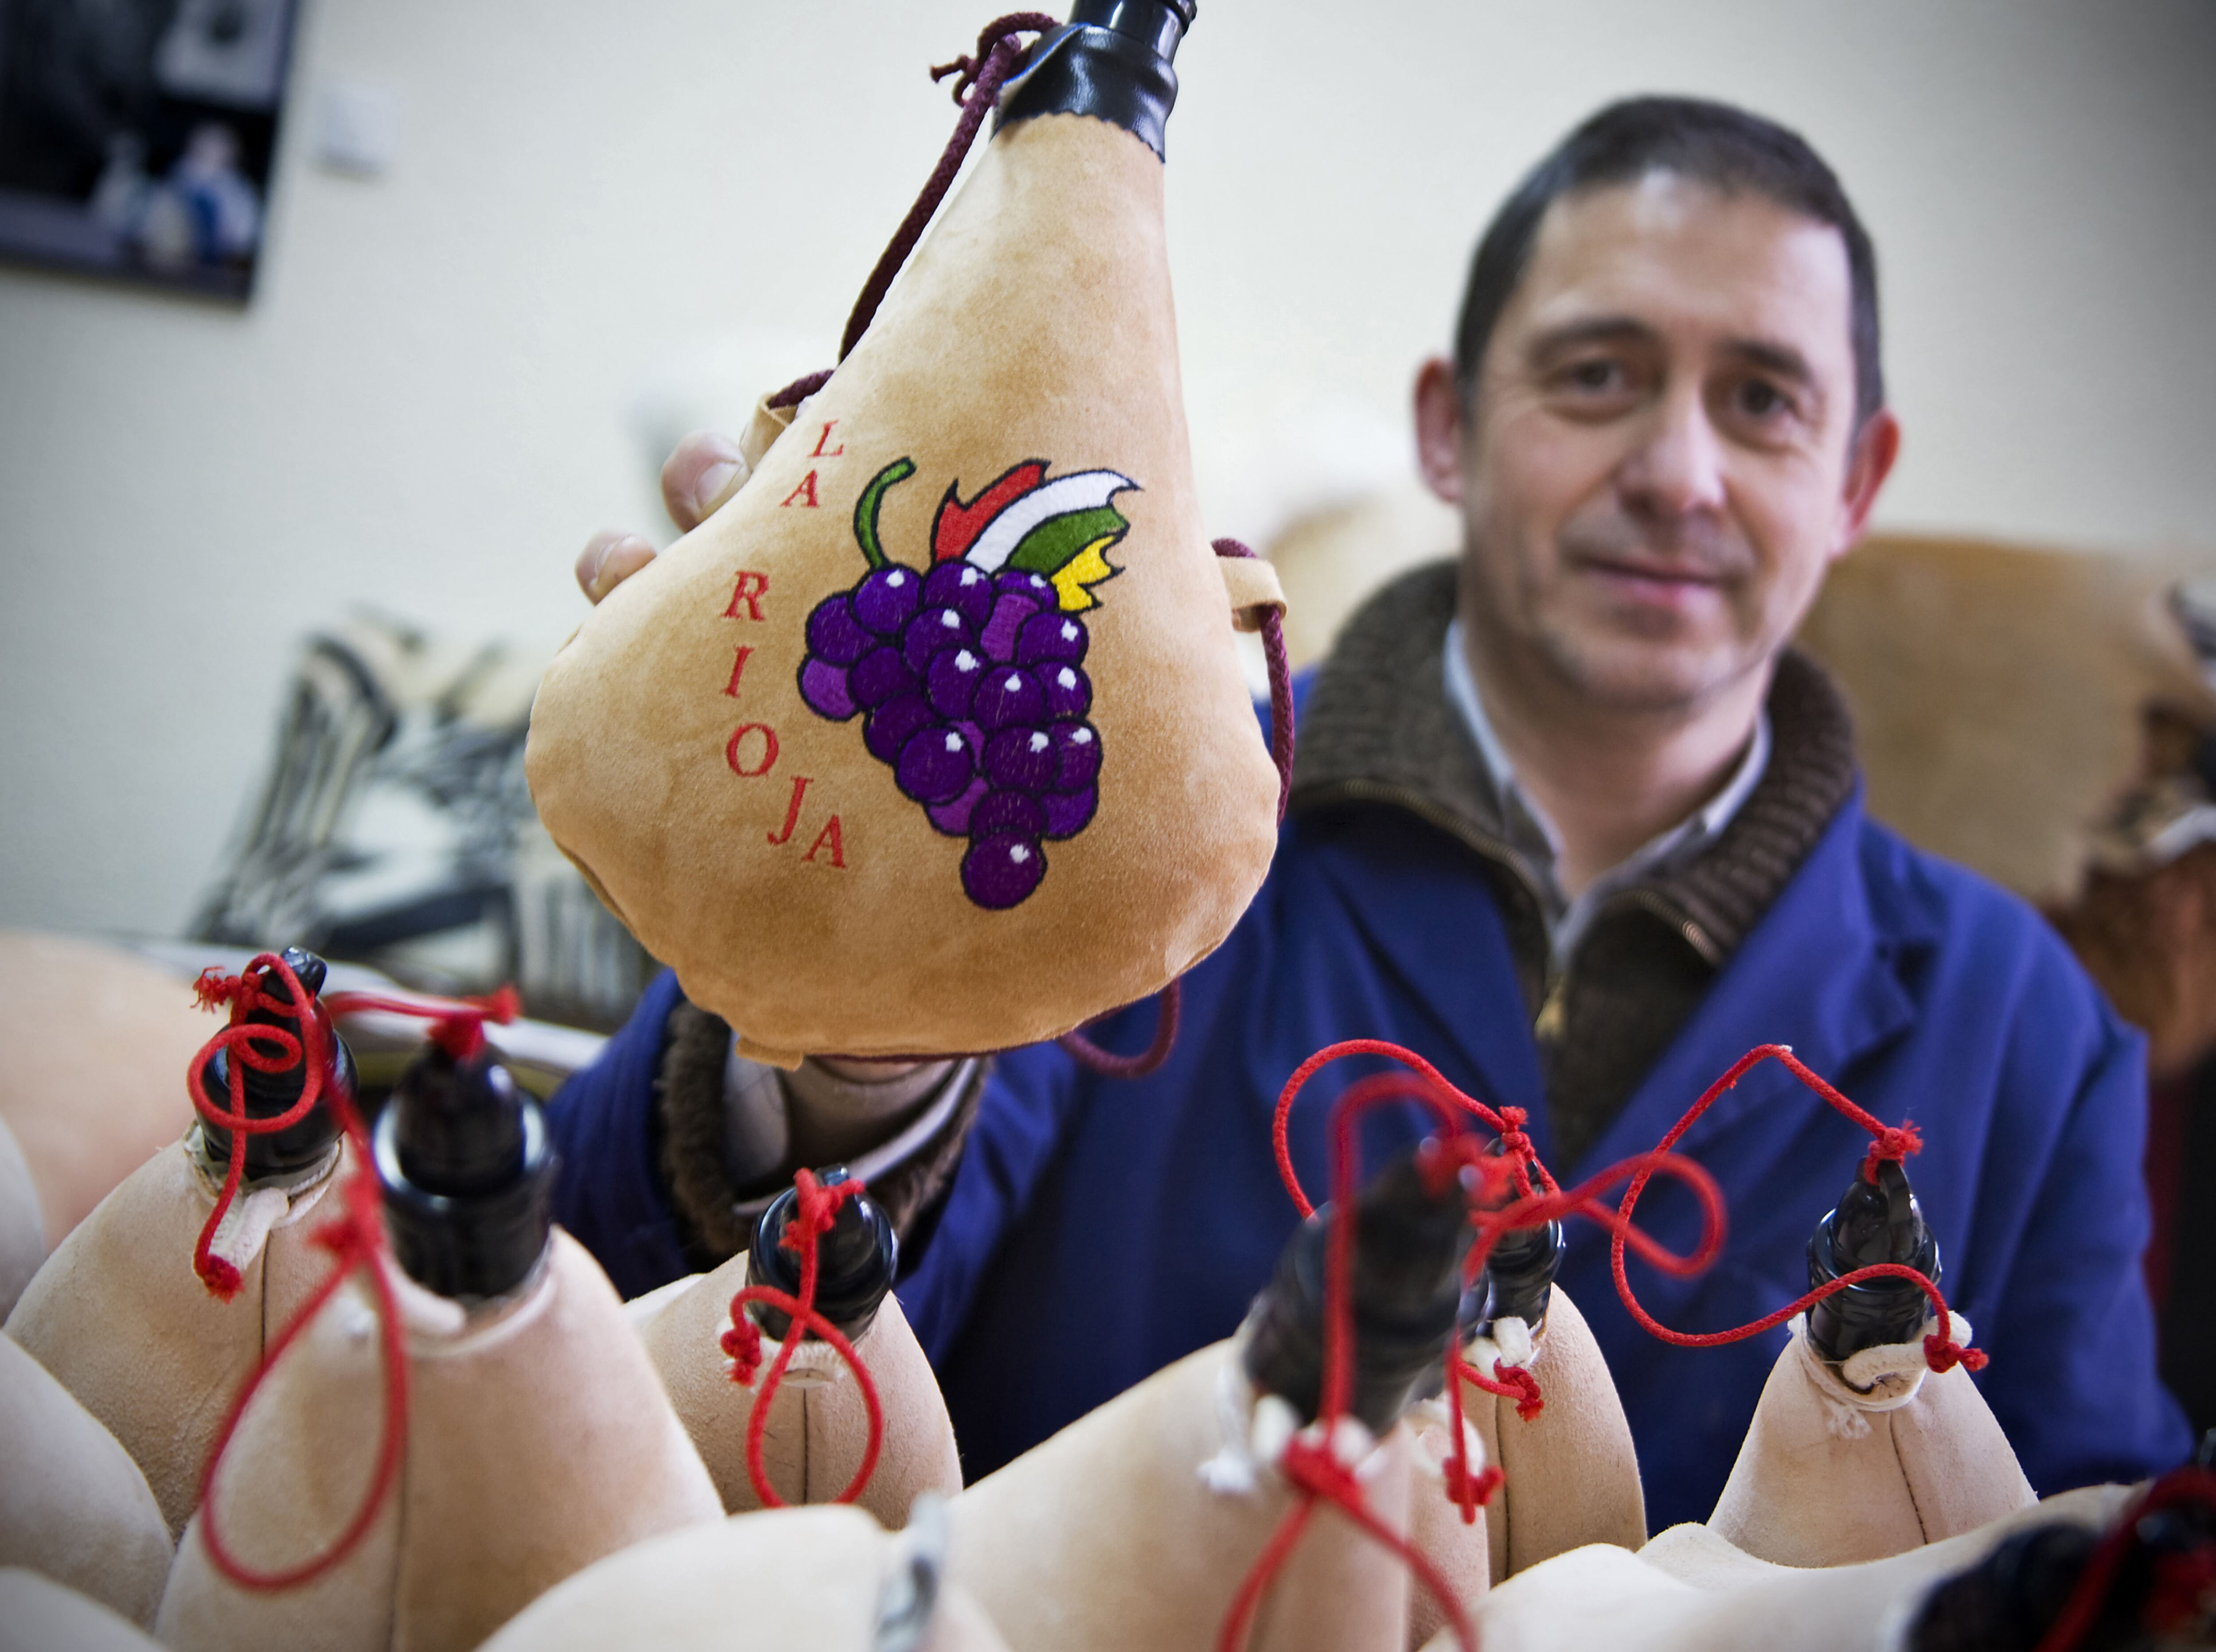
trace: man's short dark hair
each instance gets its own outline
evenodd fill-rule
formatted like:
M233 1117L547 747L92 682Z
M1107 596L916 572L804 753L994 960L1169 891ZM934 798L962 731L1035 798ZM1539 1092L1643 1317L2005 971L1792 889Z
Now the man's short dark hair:
M1850 280L1850 330L1856 378L1856 429L1884 403L1875 255L1871 243L1835 174L1801 137L1782 126L1727 104L1683 97L1640 97L1610 104L1585 121L1525 177L1493 219L1475 254L1457 325L1456 372L1466 403L1474 396L1483 357L1501 311L1520 281L1541 223L1554 201L1587 188L1635 183L1652 172L1665 172L1729 193L1750 190L1838 231L1845 245Z

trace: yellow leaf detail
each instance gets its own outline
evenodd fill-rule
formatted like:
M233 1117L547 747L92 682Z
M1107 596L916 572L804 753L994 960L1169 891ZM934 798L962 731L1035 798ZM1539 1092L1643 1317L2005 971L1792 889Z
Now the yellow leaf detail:
M1103 537L1091 544L1050 577L1058 595L1059 608L1064 612L1080 612L1098 604L1089 588L1122 571L1108 562L1104 552L1121 534Z

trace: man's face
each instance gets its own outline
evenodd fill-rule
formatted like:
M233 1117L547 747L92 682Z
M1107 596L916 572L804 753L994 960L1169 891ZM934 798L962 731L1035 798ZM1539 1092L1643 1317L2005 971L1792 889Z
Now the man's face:
M1463 608L1483 653L1505 671L1539 671L1593 709L1665 711L1691 707L1766 666L1799 625L1828 566L1857 535L1898 441L1889 415L1880 413L1857 440L1847 255L1838 231L1751 192L1731 194L1659 172L1634 185L1597 188L1559 200L1542 219L1525 273L1495 326L1466 418L1433 368L1418 390L1426 476L1466 520Z

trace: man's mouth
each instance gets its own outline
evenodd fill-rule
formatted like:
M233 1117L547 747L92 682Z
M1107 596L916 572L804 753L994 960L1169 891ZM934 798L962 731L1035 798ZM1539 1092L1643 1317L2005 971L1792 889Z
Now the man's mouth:
M1573 566L1579 571L1597 575L1629 593L1654 599L1676 600L1723 586L1726 574L1711 568L1589 556L1573 558Z

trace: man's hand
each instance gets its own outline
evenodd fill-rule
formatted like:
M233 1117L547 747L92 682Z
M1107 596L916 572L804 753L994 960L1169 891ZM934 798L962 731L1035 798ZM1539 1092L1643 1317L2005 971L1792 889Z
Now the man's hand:
M736 442L721 433L699 431L682 439L666 463L660 476L662 497L670 518L681 531L691 531L729 499L745 481L749 470ZM596 533L588 543L574 567L578 585L595 605L619 584L649 563L656 553L649 540L637 533L610 530Z

